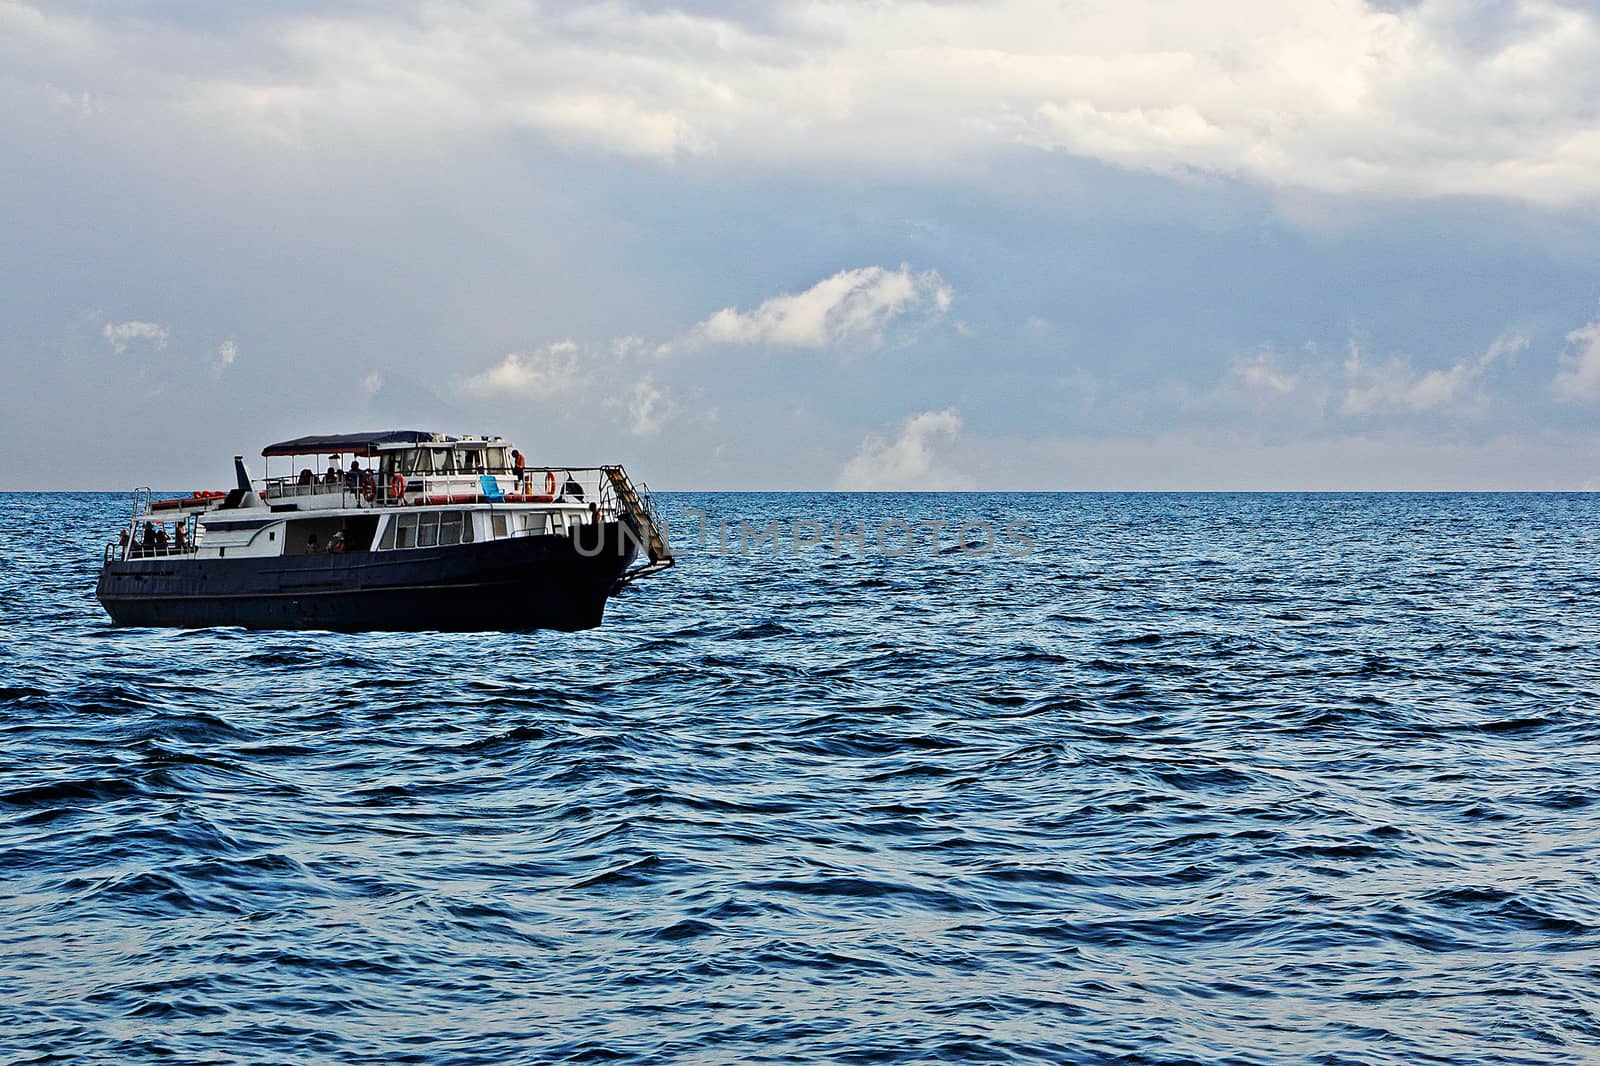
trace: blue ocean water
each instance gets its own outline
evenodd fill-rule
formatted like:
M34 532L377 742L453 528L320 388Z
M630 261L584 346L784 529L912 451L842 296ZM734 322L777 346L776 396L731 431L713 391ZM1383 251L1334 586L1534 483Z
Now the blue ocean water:
M0 507L0 1062L142 1063L903 1062L1347 1063L1594 1062L1600 1035L1600 498L1583 495L679 495L664 497L681 565L612 601L604 628L581 634L351 634L113 629L92 597L101 546L129 506L123 495L2 495ZM1028 522L1031 550L1002 533L990 553L958 547L956 524ZM869 540L833 545L833 522ZM739 551L773 521L780 536Z

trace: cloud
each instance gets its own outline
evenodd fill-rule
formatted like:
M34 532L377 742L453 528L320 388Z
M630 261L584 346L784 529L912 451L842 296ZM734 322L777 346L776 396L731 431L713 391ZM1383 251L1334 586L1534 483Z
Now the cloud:
M1400 197L1486 196L1559 207L1600 201L1600 140L1591 103L1600 93L1600 24L1589 10L1553 1L1278 4L1233 0L1177 8L1163 0L1089 0L1066 7L1043 0L884 0L864 7L821 0L778 0L759 9L699 4L472 2L210 11L205 31L160 12L127 17L11 1L0 5L0 64L45 108L82 110L78 101L115 100L122 112L143 105L291 145L355 128L427 144L441 132L530 131L577 149L668 161L694 156L782 167L800 159L830 165L850 158L897 171L1007 153L1019 145L1087 157L1135 170L1231 176L1276 189Z
M816 349L859 343L872 347L881 346L886 328L896 319L915 313L931 318L943 315L952 304L953 292L936 271L914 272L904 263L896 271L874 266L843 270L804 291L774 296L748 312L726 307L694 326L680 343L688 345L764 345Z
M873 435L866 438L854 456L845 464L837 480L838 488L847 491L952 491L972 488L975 483L971 477L953 468L950 462L939 454L939 444L953 442L962 430L964 423L954 408L912 415L902 423L896 436Z
M221 343L214 352L211 361L211 368L214 376L219 376L227 370L236 361L238 350L236 342L230 339Z
M635 335L620 336L603 345L582 346L571 340L558 341L533 350L509 353L497 364L457 381L458 391L479 399L575 395L583 401L625 410L630 434L641 437L656 436L670 423L691 414L670 385L659 380L656 371L641 374L645 367L660 368L659 356L689 348L747 346L764 344L815 349L853 345L879 346L892 322L914 315L926 319L944 314L953 298L951 289L934 270L914 274L904 263L897 271L874 266L843 270L801 292L772 297L746 313L729 307L708 317L675 340L654 343ZM720 412L710 408L692 412L692 420L707 424L717 421ZM698 401L700 389L688 390Z
M1479 418L1488 412L1493 396L1485 389L1494 370L1529 345L1528 337L1508 332L1497 337L1480 355L1459 359L1442 368L1427 368L1402 355L1372 358L1357 339L1347 341L1343 359L1322 357L1316 344L1307 342L1298 358L1267 348L1236 357L1213 390L1190 390L1177 383L1167 391L1168 415L1199 415L1215 427L1249 412L1249 418L1234 423L1286 437L1343 432L1351 429L1351 420L1383 419L1397 422L1422 416Z
M1495 362L1527 347L1527 338L1516 335L1505 335L1496 339L1481 356L1460 361L1445 369L1416 370L1408 360L1396 356L1378 365L1367 361L1356 342L1350 341L1344 365L1345 387L1340 409L1346 414L1364 415L1387 411L1429 412L1481 399L1475 389Z
M120 355L136 342L142 344L152 351L160 351L166 348L169 337L167 328L159 324L146 321L133 320L119 323L106 323L102 330L102 336L111 345L113 352Z
M1299 384L1299 378L1294 373L1281 367L1275 355L1269 351L1262 351L1236 359L1231 368L1231 373L1251 391L1277 395L1285 395L1294 391Z
M383 387L385 380L383 375L377 371L372 371L365 375L358 388L365 402L370 402Z
M669 390L659 385L652 379L647 377L634 383L627 405L631 433L636 436L652 436L659 433L668 420L680 412L680 408Z
M464 380L459 387L470 395L481 398L504 397L538 397L564 394L577 389L586 381L576 359L581 347L570 339L551 343L533 351L508 353L500 363Z
M1566 341L1576 348L1563 353L1559 360L1559 368L1552 385L1558 399L1567 402L1591 401L1600 398L1600 322L1592 322L1567 334Z
M974 469L997 472L1003 489L1057 491L1458 491L1572 491L1596 477L1591 435L1548 428L1529 433L1494 433L1479 439L1460 439L1406 427L1347 429L1308 436L1267 435L1232 427L1171 427L1152 433L1110 432L1052 437L962 437L962 447Z

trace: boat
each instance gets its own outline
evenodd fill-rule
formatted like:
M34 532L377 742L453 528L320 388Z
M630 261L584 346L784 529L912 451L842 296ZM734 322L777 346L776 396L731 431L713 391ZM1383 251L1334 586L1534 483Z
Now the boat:
M296 438L264 447L265 476L254 481L241 455L234 457L235 487L157 501L148 487L135 490L129 522L105 548L96 595L116 625L190 627L237 626L253 629L500 631L581 630L601 625L607 601L638 580L674 565L672 550L646 485L636 486L621 465L587 467L531 466L505 438L393 430ZM273 475L273 461L286 459L289 473Z

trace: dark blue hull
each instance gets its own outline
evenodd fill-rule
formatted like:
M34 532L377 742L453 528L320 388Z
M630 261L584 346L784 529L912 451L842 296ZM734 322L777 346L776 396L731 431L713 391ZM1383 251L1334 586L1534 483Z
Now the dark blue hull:
M238 626L255 629L518 631L538 629L581 630L600 625L606 602L638 551L612 523L597 551L593 526L583 530L585 548L566 536L532 536L430 549L229 559L157 558L109 562L101 572L96 595L115 623L122 625L180 627Z

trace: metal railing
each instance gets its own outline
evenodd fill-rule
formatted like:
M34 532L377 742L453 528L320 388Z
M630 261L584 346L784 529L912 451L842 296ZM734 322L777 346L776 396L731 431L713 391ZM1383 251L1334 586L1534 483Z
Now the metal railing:
M507 469L404 474L404 492L395 495L393 475L381 479L378 470L364 471L362 480L354 485L345 471L333 482L324 474L305 481L299 476L269 478L257 483L264 501L328 499L328 506L372 508L479 503L553 503L569 508L579 506L590 516L609 522L631 515L644 527L637 531L648 543L651 533L663 527L647 486L631 484L620 467L540 466L516 471ZM140 534L140 522L152 520L151 491L143 486L134 493L134 522L124 531L128 539L113 541L105 545L105 558L126 560L194 556L197 552L198 523L180 547L174 538L147 546ZM484 476L494 478L493 491L485 492ZM663 536L659 545L671 559ZM619 492L619 475L628 492Z
M198 546L185 542L181 547L171 542L164 546L158 544L148 547L138 542L129 542L122 558L126 559L157 558L188 556L196 554Z
M346 480L342 474L337 480L329 480L326 476L312 479L308 481L297 478L275 478L262 482L266 491L262 494L263 498L286 498L335 494L345 494L352 491Z
M180 544L174 539L170 539L164 546L158 541L149 545L140 540L131 538L124 542L120 537L105 544L103 555L104 562L173 557L192 557L198 552L198 545L187 538Z
M338 497L338 506L359 507L414 506L428 504L483 502L597 504L600 511L613 518L620 511L602 467L526 467L520 472L507 469L420 473L402 471L382 476L378 470L364 471L357 483L344 473L336 483L325 476L308 481L298 477L272 478L261 482L261 497L268 502ZM492 479L492 486L484 485L484 478Z

